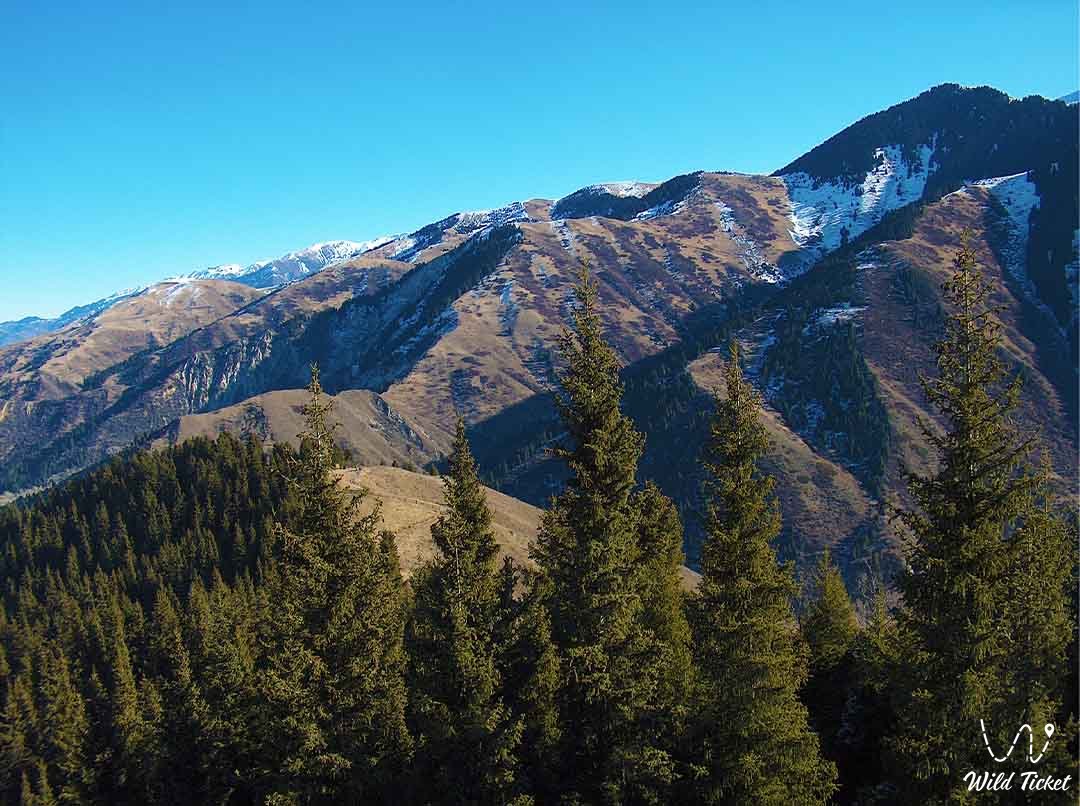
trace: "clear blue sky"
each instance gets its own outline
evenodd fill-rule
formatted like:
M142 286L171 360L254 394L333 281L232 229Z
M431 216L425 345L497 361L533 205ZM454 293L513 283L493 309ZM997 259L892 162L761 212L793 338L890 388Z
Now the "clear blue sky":
M456 210L494 207L515 199L559 196L591 182L624 179L660 180L696 168L770 172L857 119L939 83L990 84L1017 96L1035 93L1056 97L1078 88L1076 0L869 3L689 2L363 3L219 3L27 3L5 0L0 10L0 320L28 314L50 315L121 288L210 265L249 262L327 239L361 239L414 228Z

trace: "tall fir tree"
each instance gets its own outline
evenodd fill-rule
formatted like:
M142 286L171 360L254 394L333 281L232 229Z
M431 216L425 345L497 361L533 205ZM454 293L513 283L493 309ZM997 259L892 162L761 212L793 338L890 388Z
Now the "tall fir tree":
M492 515L468 443L464 422L459 418L444 485L446 509L430 529L437 555L413 576L414 610L408 633L411 713L416 739L416 772L424 790L421 801L447 803L530 803L522 789L517 753L523 730L522 720L511 713L501 695L502 685L496 639L500 614L499 585L496 563L498 547L492 528Z
M279 529L282 555L272 582L272 627L262 685L268 706L263 751L267 795L276 802L332 800L373 803L394 801L411 745L405 721L404 599L393 537L379 533L379 513L360 514L360 498L343 489L334 470L335 450L329 418L332 403L324 401L317 367L312 368L309 403L305 406L306 430L301 436L303 455L292 471L300 502L294 529Z
M851 767L850 746L843 738L844 715L853 682L854 670L853 646L860 630L856 613L839 570L833 562L830 551L826 549L822 554L813 578L813 596L801 618L801 630L809 650L809 676L800 696L808 708L811 724L820 739L823 755L837 764L840 790L849 790L845 775Z
M984 724L992 746L1008 745L1019 725L1054 723L1061 699L1064 670L1061 658L1068 640L1066 588L1076 554L1066 547L1064 525L1037 503L1048 498L1048 473L1029 464L1035 438L1020 432L1013 420L1021 388L1020 373L1008 380L1001 358L1002 336L988 281L983 277L974 251L965 238L943 290L949 312L943 337L936 346L938 376L923 380L923 389L945 428L923 422L923 431L936 455L936 469L927 475L907 474L908 487L915 507L897 513L909 535L906 568L897 581L904 602L898 618L905 651L905 694L898 708L899 724L892 745L900 760L895 782L905 797L938 804L976 797L966 792L962 775L990 764L982 734Z
M561 676L561 665L557 649L552 638L550 616L545 605L549 597L549 584L543 574L517 565L510 557L506 557L501 568L499 582L500 617L497 622L499 655L505 698L513 713L521 716L523 729L519 752L523 782L522 789L532 794L537 802L545 803L558 801L562 784L555 774L562 735L557 698Z
M865 625L856 636L851 648L852 676L837 737L843 764L840 773L841 788L836 799L839 804L854 803L866 806L896 802L896 788L887 779L888 755L887 741L896 722L896 673L901 655L896 623L889 611L885 588L879 585L874 593Z
M644 729L659 738L658 747L675 747L680 743L686 727L694 675L691 632L686 613L687 595L683 585L683 528L676 505L653 482L648 482L633 498L638 522L639 568L642 578L641 591L644 621L661 655L658 661L659 674L657 695L644 719Z
M691 608L699 677L696 708L697 720L690 744L698 778L696 798L705 803L756 804L825 803L835 790L836 766L821 758L818 739L808 726L807 711L796 694L807 677L806 656L791 605L797 590L791 566L780 567L771 544L781 529L780 513L773 495L773 480L760 472L757 464L768 448L768 435L759 417L760 397L743 376L737 344L733 342L725 373L726 394L718 395L704 465L708 477L704 489L706 538L702 549L701 580Z
M55 771L55 780L60 781L59 798L61 802L74 803L87 799L89 778L87 749L88 721L84 699L71 677L70 664L59 645L46 650L41 678L41 687L45 704L43 730L47 761Z
M569 447L556 451L571 470L567 486L546 511L532 553L541 570L540 585L551 620L552 638L559 652L561 679L557 697L561 733L560 764L553 773L568 801L599 803L663 801L676 775L674 758L656 721L665 692L663 661L669 654L656 627L649 624L649 599L659 615L662 598L646 584L647 568L657 572L657 562L674 560L665 543L650 555L643 551L640 512L635 495L637 465L643 449L643 439L620 409L622 388L618 358L602 337L597 285L586 264L581 265L573 330L564 332L560 340L562 393L557 404L568 434ZM663 569L662 580L672 579L676 569Z
M151 647L162 684L163 716L162 739L157 756L153 761L154 791L159 802L180 803L212 800L212 785L217 771L208 758L213 742L208 728L212 718L197 681L193 677L189 653L184 642L180 620L170 593L164 589L158 589L152 613Z

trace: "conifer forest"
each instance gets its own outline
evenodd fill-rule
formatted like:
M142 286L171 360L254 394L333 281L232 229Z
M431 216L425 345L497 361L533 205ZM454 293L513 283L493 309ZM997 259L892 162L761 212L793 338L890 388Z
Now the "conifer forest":
M395 540L368 495L341 484L336 411L313 365L299 447L229 433L119 454L107 462L0 509L0 804L735 804L745 806L1075 802L1077 749L1077 524L1075 500L1061 494L1039 435L1016 419L1025 378L1004 363L1002 327L976 252L966 245L954 252L944 287L934 370L922 379L932 418L920 422L932 453L926 470L905 473L906 493L882 514L904 537L903 564L880 574L872 590L852 591L828 550L802 575L776 546L784 524L773 479L761 464L770 444L761 394L745 375L746 358L737 341L726 342L698 468L698 508L677 507L643 465L647 439L625 411L623 368L604 331L595 264L579 267L569 326L558 341L556 410L562 437L545 448L563 470L524 561L500 555L484 481L464 421L457 421L452 450L438 465L446 505L430 529L434 555L404 579ZM689 528L698 533L700 577L689 587L681 574ZM983 773L1017 775L1012 787L986 792Z

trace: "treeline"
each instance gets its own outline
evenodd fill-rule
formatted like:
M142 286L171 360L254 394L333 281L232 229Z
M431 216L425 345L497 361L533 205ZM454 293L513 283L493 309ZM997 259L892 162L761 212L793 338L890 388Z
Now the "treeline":
M964 802L967 771L1027 768L1019 754L1003 765L989 759L982 734L1002 754L1020 724L1058 728L1037 768L1063 777L1075 762L1075 598L1075 520L1056 511L1048 497L1047 468L1031 463L1032 441L1009 425L1018 390L995 357L1001 340L971 251L963 250L945 292L952 309L938 351L939 376L925 385L945 427L926 426L940 462L930 475L909 477L916 509L895 513L911 538L893 607L882 590L861 624L839 574L826 554L802 608L792 566L779 564L772 544L782 527L770 480L757 467L768 446L757 393L744 378L734 346L715 403L703 465L706 534L697 589L687 592L681 581L683 530L676 507L653 485L636 481L644 440L622 410L618 360L601 336L595 285L583 269L573 327L561 340L559 414L570 439L557 451L570 479L546 509L527 567L499 558L492 517L461 422L444 478L446 509L431 529L436 556L403 582L393 535L338 481L331 413L314 369L300 450L224 435L118 461L20 508L0 509L4 607L0 611L0 799L6 803L169 803L772 804ZM1073 795L1040 791L1041 802Z

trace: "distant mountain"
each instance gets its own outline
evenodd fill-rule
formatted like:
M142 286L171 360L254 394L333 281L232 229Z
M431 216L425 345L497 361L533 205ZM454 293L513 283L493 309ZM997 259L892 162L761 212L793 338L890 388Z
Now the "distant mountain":
M725 346L733 338L744 344L748 374L764 393L773 446L768 457L787 522L781 552L805 566L824 546L832 547L852 582L871 579L897 560L896 536L881 515L884 501L903 495L899 466L924 467L930 453L915 423L929 415L917 378L929 370L942 319L940 284L966 230L1001 304L1008 362L1025 377L1024 423L1042 430L1057 474L1075 480L1077 444L1078 107L1037 97L1015 100L993 89L945 85L857 122L768 177L699 170L658 183L592 184L557 200L530 199L489 211L455 213L406 235L368 244L321 245L254 268L219 267L191 280L213 307L117 307L119 320L101 312L56 333L0 349L0 492L20 490L65 476L133 446L230 429L289 439L299 426L298 402L312 362L319 362L323 384L340 401L344 441L367 461L434 462L448 449L456 416L463 416L488 483L527 502L542 504L563 478L548 449L563 437L553 404L557 339L573 312L573 280L580 259L589 259L599 285L605 331L625 366L626 410L647 436L642 472L675 498L686 514L691 559L696 551L697 459ZM144 317L155 338L139 337Z
M39 335L59 330L76 321L94 316L104 311L117 302L143 290L135 288L119 292L96 302L74 307L52 319L30 316L14 321L0 322L0 346L32 338Z
M276 259L259 261L244 267L237 264L222 265L192 272L181 276L196 279L226 279L256 288L270 288L296 281L319 271L328 266L360 255L393 240L390 236L367 241L357 242L340 240L316 244L301 250L289 253Z
M1080 91L1075 91L1056 99L1070 105L1080 103Z
M327 266L353 258L394 240L388 237L361 242L335 241L317 244L285 255L277 259L261 261L245 266L230 264L194 271L168 280L201 279L218 279L236 282L258 289L269 289L301 279L319 271ZM29 316L19 320L0 322L0 346L30 339L37 336L58 331L74 322L89 319L103 312L118 302L142 291L145 287L123 290L95 302L75 307L53 319Z

